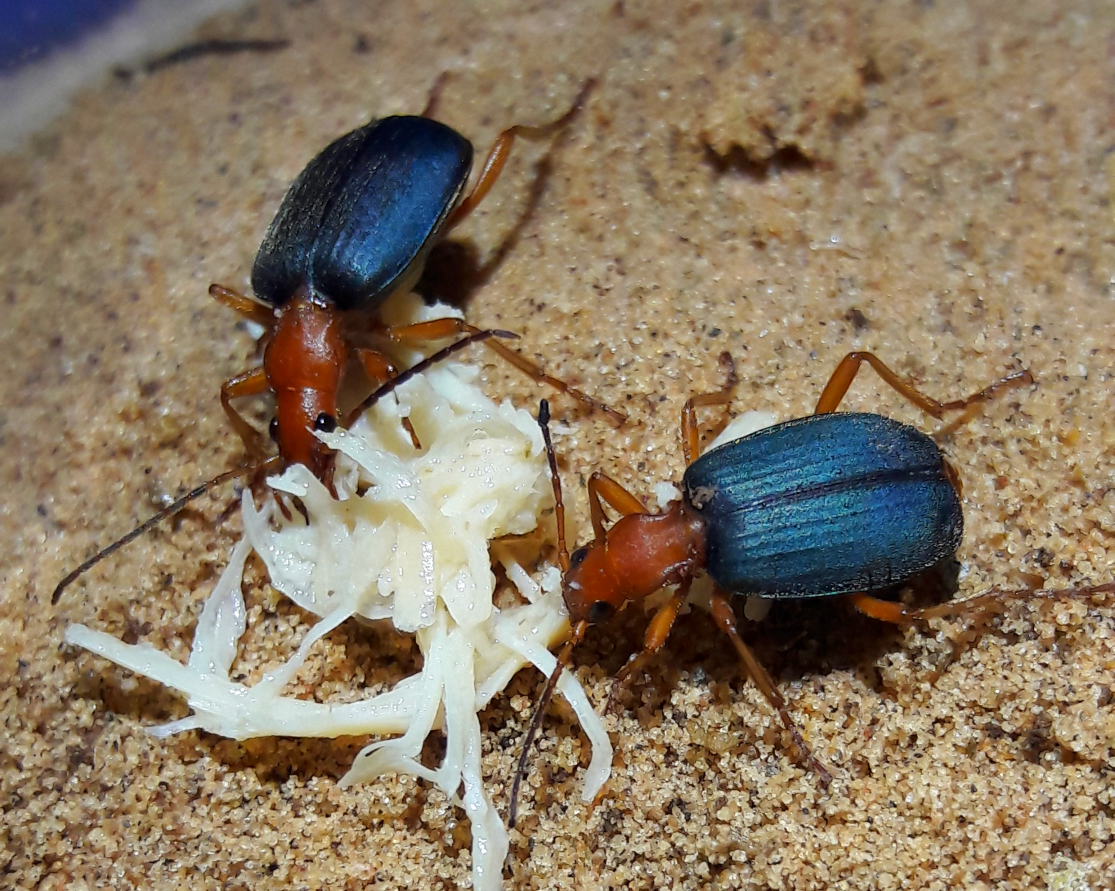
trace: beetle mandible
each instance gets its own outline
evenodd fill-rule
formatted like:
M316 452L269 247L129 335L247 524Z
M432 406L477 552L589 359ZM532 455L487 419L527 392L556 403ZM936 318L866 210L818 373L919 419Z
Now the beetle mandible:
M1016 371L967 398L943 403L925 396L870 352L852 352L842 360L824 388L813 415L778 424L717 447L700 458L696 408L729 404L736 377L730 354L720 356L729 378L723 390L689 398L682 413L682 446L687 467L680 488L683 496L655 514L617 482L597 470L587 483L594 541L568 555L559 475L548 429L549 409L544 400L539 418L547 445L554 488L563 594L573 628L532 716L512 789L509 824L514 825L518 794L530 749L559 676L589 626L605 621L629 603L674 585L674 591L650 620L642 647L615 677L609 707L621 685L663 645L696 577L704 571L713 580L712 618L731 641L746 672L778 714L802 761L827 785L832 776L811 751L774 682L739 636L729 594L761 595L771 599L847 596L857 610L882 621L901 624L918 621L924 613L871 595L904 582L955 553L963 531L959 478L932 438L910 426L873 413L834 413L863 362L913 404L939 420L947 412L962 411L961 421L1004 388L1033 383L1030 371ZM604 502L621 516L606 530Z

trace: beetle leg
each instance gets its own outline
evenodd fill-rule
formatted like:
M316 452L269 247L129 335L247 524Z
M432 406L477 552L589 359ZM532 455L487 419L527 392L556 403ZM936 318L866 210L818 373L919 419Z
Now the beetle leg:
M486 196L502 172L510 153L516 137L519 133L519 128L514 127L499 134L488 154L472 192L460 202L450 215L445 225L446 232L459 223L474 211Z
M378 387L397 375L397 368L384 354L368 348L362 347L356 349L356 353L366 374L374 387ZM415 450L421 450L422 445L408 416L399 418L403 427L407 432Z
M646 507L620 484L600 471L595 471L590 478L588 485L588 492L591 516L595 539L600 542L606 540L606 532L603 525L606 519L603 509L602 500L623 516L648 513Z
M769 675L737 633L735 614L727 598L719 588L714 588L711 598L712 615L718 626L731 640L747 673L771 706L777 711L785 728L790 735L802 761L817 774L823 785L828 786L832 780L832 776L824 766L812 753L799 729L791 718L787 705Z
M1058 594L1062 592L1036 592L1030 589L999 591L962 600L951 601L919 609L910 609L899 603L879 599L863 593L848 595L849 600L857 611L872 618L892 624L907 626L917 622L924 622L936 618L975 617L975 621L982 624L993 615L1004 612L1009 601L1025 599L1044 593Z
M383 333L393 342L416 346L433 341L447 340L461 334L475 334L481 330L461 319L453 318L440 318L427 321L385 328Z
M260 303L230 288L215 283L210 285L209 294L222 304L235 310L254 322L268 328L273 327L275 322L275 312L273 308Z
M921 610L912 610L899 603L883 600L864 593L848 594L849 601L855 609L864 615L890 624L901 625L909 625L918 620Z
M269 387L265 371L262 367L243 373L225 382L221 388L221 402L230 423L241 438L251 460L260 460L266 450L259 431L249 424L231 404L232 399L246 396L257 395L267 391ZM289 521L292 515L277 491L273 491L274 498L285 518ZM335 497L331 481L325 482ZM253 482L254 489L257 482Z
M549 428L550 412L548 401L542 398L539 409L538 422L544 441L548 466L550 471L554 503L554 510L558 549L558 557L563 579L570 567L570 558L566 538L565 511L559 470Z
M250 456L255 459L261 456L265 450L260 433L244 419L242 415L231 405L231 399L265 393L269 387L264 369L260 367L243 373L223 383L221 387L221 403L232 426L241 438Z
M540 126L516 125L500 133L489 152L471 193L459 203L450 215L446 223L446 230L450 229L468 216L484 199L502 172L517 137L536 139L548 137L568 124L580 111L588 94L595 85L595 80L589 79L582 87L572 106L560 118ZM434 89L440 90L440 82Z
M858 351L847 354L839 364L826 385L817 404L815 414L829 413L835 410L847 392L861 365L866 361L886 383L914 405L937 419L941 419L944 413L954 411L965 411L957 423L962 423L968 420L982 404L994 397L1001 389L1030 384L1035 380L1028 370L1012 373L964 399L940 402L923 394L910 383L900 377L874 354L869 352Z
M687 578L677 588L666 603L661 606L652 618L645 633L643 649L631 657L615 676L603 714L612 711L616 704L620 693L634 673L641 669L664 644L683 604L688 596L692 578Z
M619 423L626 421L626 416L560 379L548 375L537 365L518 352L493 339L488 339L485 344L500 356L537 382L546 384L575 398L593 409L603 411ZM459 319L447 318L387 329L385 333L393 340L408 343L447 339L459 333L476 335L481 330Z
M937 618L950 618L965 614L978 616L980 621L984 621L986 617L1004 612L1011 601L1038 599L1054 599L1063 601L1096 597L1115 593L1115 581L1094 586L1060 589L1038 589L1026 588L1011 590L993 590L989 593L964 600L952 601L921 609L909 611L912 621L922 621Z
M1115 593L1115 583L1109 582L1100 585L1065 589L1037 590L1028 588L1013 590L993 590L989 593L965 600L946 603L916 611L914 615L914 620L923 621L935 618L965 617L968 623L962 635L952 641L952 652L947 662L935 671L932 680L936 679L948 663L962 655L965 649L985 632L988 624L992 618L1005 612L1011 602L1037 599L1070 600L1087 600Z
M397 367L383 354L370 348L362 347L355 351L365 372L373 385L377 387L389 380L397 374Z
M852 605L861 613L878 620L906 627L916 623L925 623L934 618L964 618L968 624L959 636L951 639L952 652L932 673L929 683L934 683L948 665L962 654L971 643L984 634L991 619L1005 611L1010 601L1034 596L1035 592L1026 589L1018 591L999 591L959 601L952 601L921 609L908 609L896 603L877 599L865 594L848 595Z
M681 424L683 452L686 467L700 454L700 438L696 420L696 408L705 406L730 404L737 377L734 361L726 350L719 357L720 365L726 370L726 382L721 390L691 397L684 405Z

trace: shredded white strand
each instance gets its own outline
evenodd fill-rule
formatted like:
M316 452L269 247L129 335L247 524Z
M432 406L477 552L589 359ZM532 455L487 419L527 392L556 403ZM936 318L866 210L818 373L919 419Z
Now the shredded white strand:
M476 371L449 362L399 388L396 399L385 399L349 430L320 435L338 454L338 501L304 468L296 465L269 482L278 491L299 496L311 521L285 520L268 502L259 510L247 495L241 508L245 533L200 616L186 666L147 644L130 645L82 625L69 626L64 639L185 694L193 714L150 731L157 737L199 728L234 740L273 735L315 737L368 734L393 736L365 747L341 782L345 787L395 770L431 781L464 810L472 824L473 884L477 891L498 890L510 839L485 787L481 771L481 732L477 713L528 663L548 676L556 661L548 649L569 633L557 571L549 570L538 580L511 558L500 559L525 603L501 611L493 606L494 580L488 548L490 539L531 531L553 498L541 435L530 413L491 402L475 384ZM414 633L424 658L422 670L376 696L343 704L318 703L283 694L319 640L352 616L390 620L400 632ZM273 587L319 619L286 662L272 667L251 687L229 678L248 619L240 588L245 560L253 548L265 562ZM593 746L583 796L590 801L608 779L612 754L609 738L573 673L567 671L559 685ZM434 770L418 761L429 732L441 728L446 738L444 761ZM425 448L416 452L398 419L409 416ZM409 318L437 317L429 309L412 307ZM357 496L357 482L368 490Z

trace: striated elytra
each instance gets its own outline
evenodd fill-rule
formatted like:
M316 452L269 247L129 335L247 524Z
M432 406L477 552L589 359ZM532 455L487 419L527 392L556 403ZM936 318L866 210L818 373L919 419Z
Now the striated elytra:
M804 598L878 590L900 583L957 552L964 525L959 497L944 470L942 454L933 440L917 429L885 417L864 413L830 413L797 419L770 427L712 450L689 466L682 481L687 503L703 520L707 543L706 572L727 591L777 598Z
M375 307L393 293L414 283L428 252L445 225L469 178L474 148L461 134L436 121L420 116L397 116L376 120L335 140L310 162L290 187L257 253L250 280L256 296L274 306L282 306L304 287L342 310Z

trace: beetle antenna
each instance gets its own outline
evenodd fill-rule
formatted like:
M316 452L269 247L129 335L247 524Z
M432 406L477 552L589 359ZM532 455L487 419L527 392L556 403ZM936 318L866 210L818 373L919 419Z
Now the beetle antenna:
M509 827L513 828L516 820L519 791L527 770L530 750L540 728L542 720L563 670L570 660L572 649L583 637L587 629L587 622L583 620L574 627L572 635L563 648L535 709L524 742L512 787L509 811ZM557 528L559 557L563 578L569 567L569 557L565 534L565 513L555 452L549 430L550 410L548 400L541 399L538 422L544 439L551 476L555 503L555 516Z
M588 625L587 620L582 620L574 627L572 635L563 648L559 656L554 670L551 674L535 709L524 742L511 791L508 826L514 828L517 817L517 805L521 784L527 772L529 755L545 714L563 670L570 660L573 647L582 640Z
M269 465L276 463L280 459L273 457L258 463L234 469L221 474L196 487L133 529L125 535L102 549L65 576L54 589L51 600L52 605L56 605L66 588L90 569L100 562L166 519L180 512L190 503L224 482L251 473L261 471Z
M494 337L505 339L518 339L518 335L509 331L498 329L487 329L471 333L392 377L354 408L345 419L344 427L348 427L365 412L404 383L474 343L482 342Z
M550 414L549 405L547 399L541 399L538 421L545 443L552 484L555 503L555 517L557 529L559 563L563 576L568 571L570 559L567 546L565 526L565 515L560 478L557 465L556 455L553 446L549 429Z

